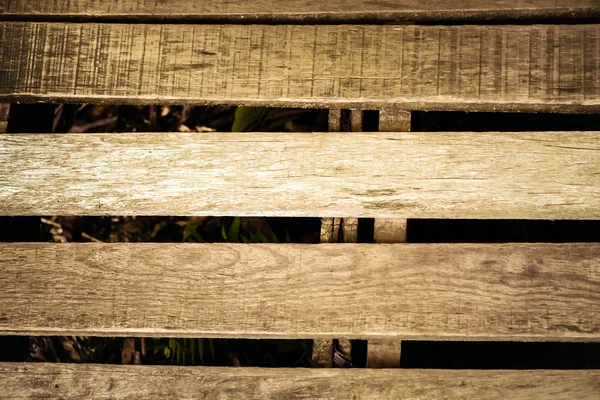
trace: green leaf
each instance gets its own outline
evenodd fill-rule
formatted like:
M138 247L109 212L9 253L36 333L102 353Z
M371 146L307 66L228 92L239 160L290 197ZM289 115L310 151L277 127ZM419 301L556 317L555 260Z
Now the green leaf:
M286 228L285 235L285 243L291 243L291 238L289 233Z
M274 232L271 232L271 242L274 243L278 243L276 244L280 243L278 238L277 237Z
M264 126L269 110L268 108L260 107L239 107L236 109L234 122L232 128L232 132L247 132L255 130Z
M168 347L166 343L160 343L154 346L155 353L163 350Z
M227 241L227 234L225 226L224 222L221 228L221 235L223 239Z
M191 339L190 343L190 347L191 359L192 365L196 365L195 359L196 349L196 341L195 339Z
M260 231L258 232L252 236L251 241L251 243L269 243L269 241L265 235L261 232Z
M204 343L203 339L198 339L198 353L202 364L204 363L203 359L204 353Z
M235 217L228 231L227 236L227 241L230 242L239 242L240 228L240 219L239 217Z
M211 355L211 358L214 362L215 358L214 340L214 339L208 339L209 347Z

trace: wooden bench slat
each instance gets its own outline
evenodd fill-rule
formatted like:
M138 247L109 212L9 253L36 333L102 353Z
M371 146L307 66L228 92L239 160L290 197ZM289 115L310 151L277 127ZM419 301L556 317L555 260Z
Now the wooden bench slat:
M345 108L356 109L382 108L394 103L408 110L572 111L570 112L600 111L600 25L467 26L319 25L160 25L4 22L0 24L0 48L5 50L0 62L0 101L42 101L66 103L149 103L232 104Z
M41 1L37 0L0 0L0 9L5 17L15 16L28 17L73 17L100 18L104 17L137 18L155 17L177 19L221 18L241 22L255 19L285 21L326 20L349 20L372 19L380 21L435 19L433 20L479 18L483 19L502 18L586 17L600 15L600 5L594 0L489 0L430 0L426 1L416 0L375 1L363 0L333 0L325 2L310 0L299 0L291 2L283 2L276 0L259 0L255 1L237 0L205 0L201 1L187 0L113 0L109 2L94 0L79 0L75 2L67 0Z
M55 134L0 134L0 215L202 215L415 218L589 219L600 219L600 132L470 133L439 133L432 134L412 133L209 133Z
M282 244L260 245L228 244L98 244L0 243L0 332L5 335L57 335L282 338L395 338L410 340L592 341L600 338L600 244Z
M209 399L233 398L242 399L299 399L316 398L333 400L352 399L403 399L426 400L437 398L452 399L521 400L545 400L549 398L557 400L596 400L600 389L600 370L419 370L323 369L301 369L150 366L124 366L120 365L28 363L0 363L0 379L3 383L3 393L21 399L56 398L67 399L96 398L129 399L196 398Z

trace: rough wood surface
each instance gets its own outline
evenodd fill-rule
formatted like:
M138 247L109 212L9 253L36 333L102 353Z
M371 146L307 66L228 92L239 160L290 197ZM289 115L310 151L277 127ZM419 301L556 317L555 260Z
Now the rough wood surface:
M30 17L35 16L64 17L105 18L116 17L128 19L150 18L187 19L226 19L238 21L273 20L294 21L315 20L373 20L378 21L442 19L489 18L516 18L575 17L596 16L600 15L600 6L596 0L461 0L332 0L328 1L302 0L283 2L276 0L205 0L201 1L187 0L113 0L109 1L87 0L0 0L0 8L5 18L12 16Z
M423 400L438 399L457 400L461 399L510 400L597 400L600 389L600 370L535 370L523 371L493 370L409 370L329 369L301 369L147 366L47 364L0 363L0 379L3 383L2 393L5 399L22 399L59 398L63 399L104 398L117 400L148 399L203 399L212 400L230 398L251 400L276 399L298 400L316 398L328 400L365 399L402 399Z
M374 243L401 243L406 242L407 236L407 219L383 219L377 218L374 222Z
M600 218L600 132L472 133L438 133L433 135L418 133L306 133L177 133L111 134L8 134L0 136L0 215L215 215L404 218L593 219Z
M154 336L278 338L388 338L429 340L594 341L600 338L600 244L395 244L246 245L242 244L98 244L0 243L0 330L2 334L37 335Z
M207 104L233 104L361 109L377 109L394 104L406 109L469 110L514 110L592 112L600 111L600 25L459 26L329 25L165 25L2 22L0 26L0 47L5 51L0 63L0 102L41 101L64 103Z

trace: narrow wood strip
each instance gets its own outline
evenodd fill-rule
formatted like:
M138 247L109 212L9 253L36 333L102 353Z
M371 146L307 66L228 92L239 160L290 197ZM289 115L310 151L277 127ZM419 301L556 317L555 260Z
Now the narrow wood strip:
M368 342L367 357L367 368L400 368L401 352L401 348L402 344L400 340L396 339L370 339Z
M350 117L351 131L354 132L362 132L363 130L363 110L350 110Z
M5 56L0 59L0 102L41 101L58 103L217 104L373 109L394 105L413 110L561 111L582 112L600 111L600 74L596 73L600 52L587 52L585 62L574 57L585 49L596 49L600 38L600 25L445 26L385 25L187 25L101 24L2 22L0 26L0 48L5 49Z
M411 111L397 109L395 108L392 109L388 108L380 110L379 127L379 132L410 132L411 128Z
M0 103L0 133L5 133L7 128L9 112L10 108L10 104Z
M340 132L341 130L341 110L338 109L328 110L328 128L329 132Z
M432 135L413 133L306 133L183 133L31 135L0 135L0 214L5 215L214 215L413 218L586 219L600 219L600 132L472 133L439 133Z
M320 368L332 368L333 347L333 343L331 339L313 339L312 356L312 366Z
M0 330L2 334L35 335L58 335L284 338L340 338L355 339L386 338L430 340L593 341L600 338L600 244L395 244L348 244L286 245L120 243L116 244L87 243L77 244L20 243L0 245Z
M28 399L48 398L75 399L88 398L92 393L95 398L128 399L196 398L209 399L233 398L250 400L283 398L291 400L313 398L334 400L351 399L404 399L427 400L435 398L453 399L520 400L545 400L551 398L555 400L596 400L600 387L600 370L539 370L535 371L483 370L409 370L331 369L302 369L142 366L83 364L78 365L42 363L34 364L0 363L0 379L3 383L3 392L11 398Z
M406 20L421 20L515 18L580 17L600 15L600 7L595 0L571 0L567 1L543 0L487 0L483 2L476 0L430 0L426 1L412 0L379 1L359 0L333 0L325 2L315 2L311 0L299 0L291 2L283 2L275 0L259 0L250 2L242 0L204 0L200 2L192 0L114 0L110 1L84 0L73 1L65 0L42 1L36 0L0 0L0 8L5 18L13 16L28 17L79 17L95 19L113 17L132 19L146 18L191 19L231 19L235 21L273 20L277 21L336 20L368 20L383 21Z

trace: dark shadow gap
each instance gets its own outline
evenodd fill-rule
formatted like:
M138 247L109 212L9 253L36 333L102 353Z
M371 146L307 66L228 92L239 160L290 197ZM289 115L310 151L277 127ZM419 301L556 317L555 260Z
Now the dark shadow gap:
M502 131L515 132L538 131L600 131L600 114L568 114L546 113L517 113L483 112L415 111L412 113L411 130L417 132L487 132Z
M552 342L548 343L536 342L531 343L511 342L444 342L422 341L402 341L401 368L465 369L600 369L600 343L562 343Z
M160 243L201 242L241 242L248 241L258 243L320 243L321 218L243 217L237 222L235 217L148 217L144 216L132 217L61 216L55 217L46 217L0 217L0 242L88 242L92 241L111 242L155 242ZM239 223L238 231L231 228Z
M567 242L600 242L600 220L562 220L558 221L536 220L463 220L409 219L407 229L407 241L415 243L472 243L545 242L554 243Z
M235 366L250 367L311 367L312 357L312 340L235 339L127 338L44 336L34 337L6 336L0 338L0 362L48 362L122 364L175 365Z

